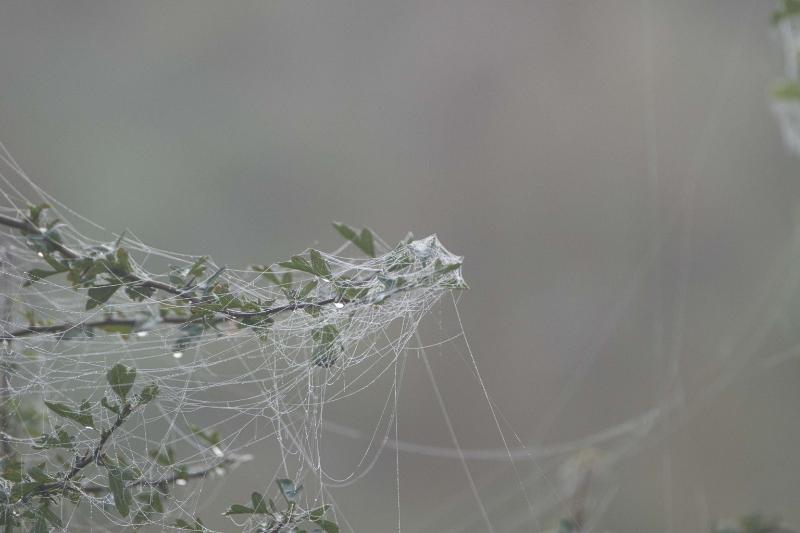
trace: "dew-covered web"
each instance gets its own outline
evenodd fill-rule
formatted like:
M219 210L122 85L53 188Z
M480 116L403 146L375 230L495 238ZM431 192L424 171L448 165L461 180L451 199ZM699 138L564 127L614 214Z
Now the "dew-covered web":
M349 481L330 477L320 459L321 424L327 404L346 401L394 370L423 317L444 294L464 286L459 267L462 259L448 252L435 236L406 241L390 249L382 243L370 243L384 252L362 259L320 252L313 260L323 261L328 275L321 278L273 265L271 270L220 268L207 260L196 284L208 277L229 296L246 299L277 311L256 323L236 318L175 327L184 318L175 302L182 297L157 291L140 302L124 297L121 290L99 306L87 306L86 291L76 291L60 275L36 279L29 274L42 265L44 256L22 232L4 226L3 294L6 307L3 323L7 385L3 390L6 405L23 399L46 416L28 434L6 435L8 444L25 449L25 463L43 461L49 470L61 467L55 454L35 449L39 432L63 426L65 421L42 407L42 400L74 404L86 398L92 405L113 396L106 385L106 371L119 360L137 368L136 382L157 384L158 400L130 416L105 449L119 461L139 467L143 480L173 480L185 490L171 493L166 508L193 516L198 474L212 477L250 460L243 450L266 438L281 448L284 472L264 473L304 483L304 499L328 502L328 488ZM71 250L90 250L102 254L116 247L128 249L137 278L171 281L148 271L152 265L169 264L178 276L199 265L198 259L151 248L129 236L113 236L114 243L91 240L74 228L75 215L27 181L4 178L2 215L20 219L31 205L50 204L49 213L59 220L59 237ZM129 523L113 511L113 495L84 491L90 512L65 519L69 523L100 514L117 526ZM84 426L74 433L76 451L95 446L99 430ZM186 479L175 478L174 467L158 457L174 450L186 467ZM80 483L83 488L105 485L101 470L86 468ZM113 411L94 409L97 429L114 423ZM347 280L353 291L337 294L332 279ZM5 153L6 172L22 178L21 171ZM159 523L161 516L147 516L139 521ZM217 420L196 430L196 420Z
M66 274L31 275L59 254L40 251L37 234L1 225L2 253L3 405L17 423L4 422L3 446L13 448L16 459L56 476L99 442L102 430L112 425L118 414L100 405L116 398L106 373L118 362L136 369L134 392L151 383L159 387L156 399L133 412L108 440L102 452L112 463L130 466L137 473L124 481L134 494L152 486L161 490L159 513L144 499L131 498L128 516L122 516L109 489L108 470L90 463L72 482L83 502L77 506L65 500L51 508L67 529L115 530L126 525L167 529L179 518L189 523L202 512L203 502L225 493L226 473L239 468L260 468L264 478L258 489L270 495L274 480L285 478L303 486L297 510L330 505L329 516L344 531L352 530L347 516L359 511L336 506L336 488L358 482L368 473L382 451L449 458L462 467L469 483L475 514L462 514L452 522L454 528L494 530L490 514L507 511L469 473L472 461L498 461L512 466L512 479L525 504L517 519L520 527L545 526L552 517L567 515L574 499L594 517L614 493L605 490L588 499L584 478L599 464L589 449L605 447L603 462L613 461L646 435L658 414L654 411L586 439L548 448L531 448L511 428L482 382L479 366L461 327L457 304L460 290L466 287L460 269L462 258L449 252L434 235L389 246L375 237L373 258L350 245L331 253L305 251L306 267L320 261L328 272L322 276L279 265L235 268L146 246L131 233L111 234L73 212L31 182L7 152L3 153L2 217L19 220L31 217L31 206L47 204L40 223L56 221L60 242L66 249L99 256L124 247L136 278L181 285L201 265L189 283L217 287L217 291L276 311L264 319L234 318L216 313L200 325L181 314L182 296L158 290L137 302L119 290L102 303L90 304L86 288L74 288ZM472 370L476 394L485 396L500 447L480 451L462 447L451 422L418 329L436 303L452 309L455 333L435 345L449 345ZM396 420L399 389L409 352L426 366L454 446L434 447L398 438ZM383 386L380 414L357 429L326 419L326 410L337 403L358 401L361 392ZM321 453L326 433L351 436L361 449L362 459L349 474L327 467ZM94 422L83 427L45 407L44 401L76 407L87 399ZM263 514L235 514L228 530L267 531ZM256 444L266 442L280 451L280 464L264 467L249 453ZM73 439L71 448L41 446L44 438L57 438L62 429ZM432 522L448 507L444 501L430 512ZM342 279L351 288L342 293ZM4 479L7 494L14 488ZM492 486L492 477L480 481Z

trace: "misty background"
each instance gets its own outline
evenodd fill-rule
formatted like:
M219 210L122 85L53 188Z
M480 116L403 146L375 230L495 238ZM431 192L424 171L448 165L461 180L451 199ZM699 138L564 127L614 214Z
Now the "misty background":
M800 422L800 358L765 366L758 361L797 344L800 302L784 282L798 215L800 160L783 148L767 90L782 71L781 48L769 24L772 1L549 1L128 2L5 0L0 5L0 139L35 182L76 211L114 232L128 228L148 245L242 266L285 259L311 245L332 250L341 241L329 225L333 219L371 227L388 241L437 233L447 249L465 256L464 274L471 287L457 307L491 399L521 440L531 446L548 446L585 437L646 412L676 393L682 405L633 453L614 465L602 490L618 489L597 530L621 533L706 531L711 520L762 510L800 525ZM485 531L458 460L400 453L402 531ZM462 447L469 449L503 448L481 389L455 351L446 345L428 354ZM363 481L333 493L355 531L394 531L397 527L395 455L388 449ZM420 360L410 355L399 407L400 440L434 446L453 447ZM508 500L489 512L495 531L511 531L527 510L508 460L469 462L482 498ZM211 527L232 528L218 513L259 487L276 465L266 449L253 464L236 471L197 512ZM447 300L422 326L425 339L447 338L459 325ZM354 441L332 435L326 461L338 475L352 468ZM366 432L372 427L356 407L339 422ZM710 385L732 368L741 378L709 394ZM529 492L534 502L558 490L555 486ZM524 473L538 466L518 461Z

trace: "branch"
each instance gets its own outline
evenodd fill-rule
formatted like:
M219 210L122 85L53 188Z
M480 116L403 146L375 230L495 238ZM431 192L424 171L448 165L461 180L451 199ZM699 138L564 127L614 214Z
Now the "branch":
M296 302L257 311L238 311L227 309L215 311L231 319L248 319L262 317L266 318L284 312L324 306L336 303L349 303L350 300L340 298L330 298L317 302ZM37 233L50 243L66 260L80 259L82 255L52 238L44 231L27 220L22 220L0 214L0 224L17 229L25 233ZM130 282L121 282L121 286L127 285L144 287L163 291L181 298L202 309L204 304L202 300L191 294L191 288L179 288L166 283L129 274ZM36 326L20 331L20 335L11 334L13 336L23 336L41 333L55 333L69 330L76 325L64 324L53 326ZM9 340L7 336L3 336L0 340ZM114 324L98 324L94 327ZM191 320L186 321L177 323L185 323Z
M127 484L128 488L143 486L156 486L173 484L179 480L188 480L192 479L203 478L217 468L227 465L235 465L252 460L250 455L225 457L214 464L191 468L187 471L183 472L176 470L169 475L163 478L152 480L142 478L132 481ZM88 494L100 494L108 492L110 488L100 485L85 485L80 487L81 491Z
M106 319L80 323L68 323L49 325L31 325L0 337L0 341L12 341L17 338L45 334L64 333L76 328L84 328L91 329L115 326L128 327L133 328L141 322L131 319L124 319L106 318ZM192 318L165 317L160 319L161 323L176 324L182 325L198 319Z
M0 335L0 342L5 341L10 342L18 338L47 334L65 333L77 328L91 329L116 326L134 328L141 322L131 319L116 319L111 317L100 320L78 323L67 323L47 325L31 325L4 335ZM250 318L278 314L284 312L314 307L321 307L335 303L350 303L349 299L340 299L330 298L316 302L300 302L287 304L257 312L247 313L248 312L236 313L241 318ZM183 318L179 317L161 317L160 323L183 325L200 321L195 317ZM228 317L213 321L215 323L232 319Z
M101 437L94 449L88 450L81 458L77 459L71 470L67 474L63 480L42 485L33 493L39 495L47 495L59 490L66 489L71 480L82 471L85 467L94 462L99 462L104 447L112 435L124 422L133 411L133 407L129 402L125 402L116 420L112 426L101 433Z
M79 254L75 252L66 246L46 235L41 229L37 227L27 220L20 220L0 214L0 225L3 225L17 229L25 233L38 233L44 236L47 241L67 259L74 259L79 257Z

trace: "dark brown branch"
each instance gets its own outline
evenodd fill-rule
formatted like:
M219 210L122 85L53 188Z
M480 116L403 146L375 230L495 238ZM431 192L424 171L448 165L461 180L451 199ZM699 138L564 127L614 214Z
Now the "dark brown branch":
M232 319L245 319L263 317L267 317L284 312L328 305L335 303L349 303L347 299L330 298L319 302L295 302L272 308L249 312L223 309L217 312ZM75 259L80 258L80 254L70 249L61 243L51 238L27 220L20 220L0 214L0 224L17 229L25 233L38 233L44 236L51 245L66 259ZM202 308L204 303L191 293L191 289L185 288L179 288L163 282L138 277L131 274L132 281L123 285L137 286L161 290L184 299L193 305ZM32 329L28 335L41 332L48 333L63 331L70 329L68 324L60 326L52 326L52 331L43 330L37 331Z
M21 220L1 214L0 215L0 224L17 229L25 233L37 233L42 234L53 247L55 249L66 259L74 259L79 257L80 255L56 240L49 237L44 234L41 229L35 226L29 220Z
M81 257L81 254L71 249L60 242L47 235L42 229L35 226L28 220L22 220L0 214L0 224L17 229L25 233L37 233L43 236L51 246L61 254L66 259L76 259ZM153 280L137 278L139 285L146 287L160 290L177 295L182 295L184 291L165 283Z
M223 458L215 464L192 468L182 472L176 469L170 474L162 478L152 480L144 478L137 479L128 483L126 487L154 486L171 485L180 480L189 480L203 478L216 469L223 466L245 462L251 460L249 455ZM105 486L91 484L93 485L84 485L80 487L81 492L89 494L100 494L108 492L109 488Z
M125 402L113 425L107 429L102 431L100 439L95 447L89 450L81 457L76 460L72 468L66 475L63 480L51 483L41 485L34 493L38 495L43 495L52 493L66 488L72 479L77 475L87 466L94 462L99 461L105 445L116 430L119 429L133 410L133 406L129 402Z
M86 322L82 323L69 323L49 325L31 325L0 337L0 341L11 341L17 338L46 334L50 334L65 333L77 328L91 329L115 326L128 327L132 328L141 322L131 319L125 319L105 318L107 319ZM195 318L165 317L160 319L160 323L174 324L183 325L198 320Z
M131 319L123 319L107 318L105 319L80 323L69 323L46 325L30 325L5 335L0 335L0 341L12 341L17 338L48 334L65 333L77 328L91 329L116 326L133 328L141 322ZM330 298L319 302L303 302L291 303L257 312L247 313L238 313L242 319L262 316L266 317L284 312L314 307L320 307L334 303L349 303L351 300ZM160 323L182 325L199 321L196 317L185 318L177 317L164 317L160 319ZM227 318L211 321L215 324L231 318Z

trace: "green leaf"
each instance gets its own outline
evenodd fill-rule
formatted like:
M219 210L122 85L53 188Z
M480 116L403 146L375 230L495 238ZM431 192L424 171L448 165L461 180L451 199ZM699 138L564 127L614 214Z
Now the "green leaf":
M17 501L23 498L36 491L41 487L41 483L37 482L21 482L14 484L11 490L10 497L10 501Z
M209 257L203 256L199 258L188 268L187 273L190 276L194 277L198 277L202 276L205 272L206 268L206 263Z
M225 516L235 515L242 514L251 514L255 513L254 509L241 505L237 504L233 504L222 514Z
M298 299L303 299L309 295L318 284L318 282L316 279L312 279L312 280L305 284L302 288L297 295Z
M310 249L309 253L311 260L312 267L314 274L318 276L326 279L330 279L331 275L330 269L327 262L322 256L320 252L314 249Z
M28 219L34 226L39 227L41 223L40 219L43 212L51 207L49 204L45 203L35 205L31 204L28 205Z
M328 368L333 365L344 348L339 340L339 330L333 324L329 324L312 331L312 339L314 342L312 353L312 361L315 365Z
M129 284L131 283L125 285L125 292L128 297L132 300L137 301L143 301L152 297L155 292L155 289L151 287L145 286L141 284Z
M279 263L282 267L296 270L308 273L314 275L316 275L315 269L310 265L306 259L301 256L296 255L291 258L291 260Z
M309 512L309 520L315 522L322 519L324 515L330 507L330 505L325 505Z
M70 436L66 431L57 426L52 434L47 434L40 437L32 447L34 449L46 449L59 448L72 449L74 446L74 437Z
M279 277L273 272L271 266L259 265L251 265L251 270L258 272L265 278L272 283L276 285L281 285L281 281Z
M159 389L155 383L151 383L144 387L138 396L138 404L142 405L146 404L155 399L158 394Z
M439 275L443 275L453 271L458 270L462 266L460 263L456 263L444 265L439 261L437 261L436 266L437 267L436 274Z
M182 286L186 285L186 281L183 276L183 272L176 267L173 266L168 276L168 278L171 284L178 288L182 287Z
M291 503L296 502L302 489L302 485L295 487L294 482L290 479L277 479L276 482L278 484L280 491L287 503Z
M129 513L130 494L125 484L121 470L117 468L110 468L108 471L108 476L109 488L113 496L114 502L118 512L122 517L127 517Z
M45 462L41 464L34 466L28 469L28 474L30 478L37 482L42 483L49 483L54 481L54 479L44 471Z
M367 228L363 228L360 234L357 234L355 230L347 225L346 224L334 222L333 225L336 230L346 239L350 241L369 257L375 257L374 238L373 233Z
M63 524L59 516L58 516L46 505L42 505L36 510L36 514L41 518L43 518L48 522L54 526L58 528L62 528Z
M116 261L114 267L115 274L121 275L130 274L133 270L129 254L127 250L123 248L118 248L116 251Z
M120 414L120 409L119 405L113 404L111 404L105 396L101 399L101 405L105 408L114 413L118 415Z
M44 253L43 258L55 271L60 272L65 272L69 270L69 266L67 262L63 262L58 260L48 253Z
M174 527L182 529L191 531L197 533L201 533L207 530L200 519L195 517L191 523L187 521L182 519L177 519L174 523Z
M315 523L322 528L325 533L339 533L339 529L338 525L331 521L327 520L319 519L321 520L314 520L314 524Z
M22 463L18 460L12 457L5 457L0 462L2 469L0 476L5 479L12 482L19 482L23 480Z
M354 243L359 238L357 233L351 228L347 224L334 222L332 224L337 231L346 239Z
M207 279L203 282L202 287L206 295L210 294L214 287L214 283L222 274L226 270L226 266L222 266L213 274Z
M139 510L136 514L132 520L132 524L135 526L141 526L145 524L150 520L147 513L143 510Z
M370 287L350 287L345 289L343 295L345 299L350 300L357 300L362 298L369 293Z
M367 255L371 257L375 257L374 240L372 232L367 228L363 228L360 235L358 247Z
M53 275L59 274L62 271L53 271L36 268L26 272L27 280L23 283L23 287L29 287L32 283Z
M86 310L91 310L107 302L119 288L120 284L113 284L111 285L103 285L89 288L88 293L89 298L86 304Z
M253 492L251 495L251 500L253 508L253 512L261 514L268 514L267 506L264 498L261 494L257 492Z
M163 505L161 501L159 493L156 491L150 491L148 492L143 492L136 495L136 499L147 505L154 511L158 513L163 513L164 509Z
M136 376L136 369L127 367L120 363L116 363L107 373L106 377L114 392L115 392L122 402L126 401L127 395L134 383Z
M84 400L77 411L65 403L44 401L46 406L58 415L76 422L84 427L95 428L94 422L90 410L90 405L88 401Z

